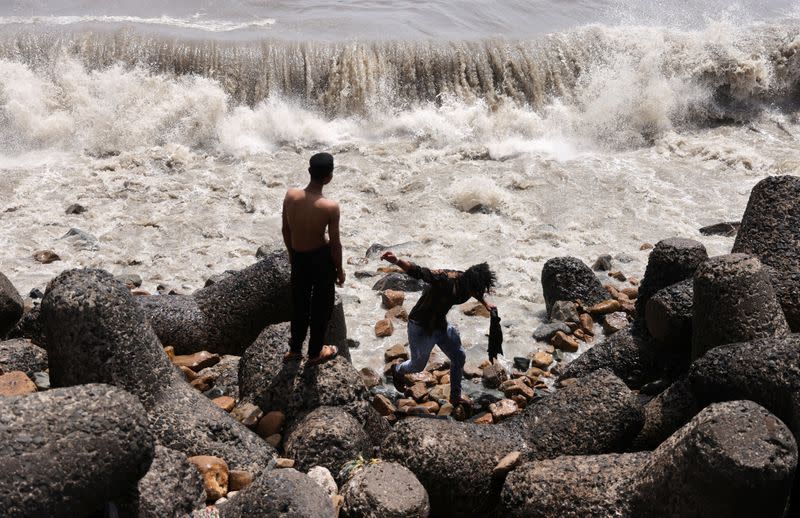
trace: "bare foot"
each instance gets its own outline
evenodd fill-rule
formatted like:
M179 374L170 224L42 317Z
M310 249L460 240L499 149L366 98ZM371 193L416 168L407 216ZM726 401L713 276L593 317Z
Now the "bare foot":
M285 363L293 361L298 361L302 359L302 353L298 353L289 351L283 357L283 362Z
M319 356L307 360L307 365L317 365L328 361L337 356L338 350L336 346L329 345L325 345L322 349Z

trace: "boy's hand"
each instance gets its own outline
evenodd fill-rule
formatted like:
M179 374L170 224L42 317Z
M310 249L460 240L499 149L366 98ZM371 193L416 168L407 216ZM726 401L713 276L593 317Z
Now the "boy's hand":
M337 275L336 284L341 287L344 284L346 277L345 271L342 269L337 272Z
M398 259L395 254L391 251L386 251L381 257L382 260L386 260L392 264L397 264L398 260Z

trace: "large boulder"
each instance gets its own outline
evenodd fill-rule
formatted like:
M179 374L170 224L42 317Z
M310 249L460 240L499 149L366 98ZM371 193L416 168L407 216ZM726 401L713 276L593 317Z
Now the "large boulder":
M321 486L306 475L293 469L276 469L264 473L251 484L220 507L220 517L225 518L248 518L252 517L269 518L299 518L318 517L322 518L335 516L332 501Z
M610 370L632 388L638 388L651 379L658 371L657 353L647 339L635 335L627 328L615 333L601 342L595 345L570 363L562 372L559 379L579 378L600 369L606 369Z
M542 270L541 279L547 314L550 315L551 309L556 301L575 301L579 299L588 307L603 301L609 298L608 293L603 287L592 270L579 259L572 257L557 257L549 260L545 263Z
M646 450L653 450L676 431L690 421L702 408L696 399L686 376L676 381L665 390L647 403L644 407L645 420L642 429L634 440L631 449L635 451Z
M800 335L791 335L783 338L769 338L722 346L712 349L692 364L689 375L692 391L702 404L738 399L749 399L765 407L785 422L800 441Z
M637 318L634 325L637 332L646 331L644 323L646 319L647 304L651 297L662 289L692 277L698 266L709 257L706 250L700 242L694 240L682 238L670 238L658 242L650 254L644 276L639 287L636 303Z
M800 177L792 176L772 176L761 180L752 190L732 252L749 254L757 257L769 268L773 285L789 324L793 331L800 331Z
M4 274L0 273L0 339L6 336L14 327L23 314L24 307L22 298L16 289L10 281Z
M688 279L662 289L655 293L647 303L645 312L647 329L651 336L661 344L673 349L681 349L688 355L690 354L692 334L693 298L693 280Z
M47 347L52 386L69 386L87 383L108 383L127 390L139 398L147 412L151 431L162 445L189 455L213 455L225 459L232 469L242 469L257 473L270 463L275 451L256 435L233 419L186 383L179 371L172 366L143 312L126 287L105 271L88 269L64 271L50 283L42 303L42 319L48 336Z
M320 406L344 406L366 429L374 444L379 444L389 431L388 423L368 404L369 393L359 372L345 358L336 358L320 365L311 366L304 362L282 362L283 355L288 351L289 325L284 323L267 327L244 353L239 366L240 397L259 406L265 412L279 410L285 413L288 422Z
M757 258L741 254L731 254L711 258L699 266L694 277L694 286L692 358L698 358L708 350L719 345L773 336L786 336L790 331L770 283L768 275Z
M293 424L286 436L284 447L287 456L295 460L295 466L304 471L316 466L324 466L341 482L339 474L344 464L360 457L371 457L370 441L359 422L343 408L322 406L314 410Z
M561 455L597 454L625 451L642 427L644 420L643 410L635 395L622 381L607 370L601 369L586 376L527 407L521 414L497 426L519 434L528 446L527 459L553 458Z
M346 518L427 518L430 513L429 499L426 490L411 471L399 464L391 462L381 462L377 464L368 465L354 474L341 490L344 500L342 515Z
M201 475L195 466L189 463L185 454L156 445L154 458L149 470L139 481L137 487L137 495L129 508L123 508L125 514L142 518L180 518L191 514L194 510L203 508L206 500L206 493Z
M104 502L125 501L136 489L137 482L147 471L153 457L154 441L149 431L145 410L135 397L117 388L106 385L89 384L17 397L0 397L0 499L3 517L47 516L52 517L86 516L103 509Z
M22 316L12 330L8 333L7 338L12 339L23 338L28 339L34 344L41 347L45 347L45 339L43 326L39 319L40 311L40 304L32 306L26 306Z
M504 515L521 517L612 516L627 518L671 516L678 517L713 516L747 517L752 516L784 516L797 460L797 447L786 426L762 407L750 401L736 401L712 405L704 410L651 453L575 457L567 456L524 464L507 477L502 495Z
M272 253L256 263L219 281L197 291L192 296L176 295L142 296L136 299L144 310L157 335L164 345L173 345L177 354L188 354L205 349L220 354L230 354L239 355L253 342L264 327L270 324L289 320L291 316L290 271L288 257L284 250Z
M44 371L48 368L47 352L26 339L11 339L13 340L0 341L0 372L20 371L25 372L28 377L33 378L34 373Z
M527 452L527 445L522 437L508 427L492 426L458 422L440 419L411 417L403 420L394 426L394 433L387 437L381 449L384 459L397 462L412 471L428 492L432 515L439 516L467 517L488 515L496 510L503 478L493 474L494 467L511 452Z

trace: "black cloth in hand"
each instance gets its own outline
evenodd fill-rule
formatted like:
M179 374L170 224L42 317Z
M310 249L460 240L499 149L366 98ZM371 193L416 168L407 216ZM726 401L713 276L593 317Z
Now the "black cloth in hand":
M498 354L504 354L502 349L503 337L502 329L500 325L501 320L497 308L493 308L490 313L490 326L488 346L488 350L487 350L489 358L492 362L497 358Z

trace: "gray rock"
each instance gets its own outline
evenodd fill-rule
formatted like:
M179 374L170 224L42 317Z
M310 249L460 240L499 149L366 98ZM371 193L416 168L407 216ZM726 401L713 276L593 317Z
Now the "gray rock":
M436 419L411 417L400 421L394 428L394 433L385 440L381 450L384 459L398 462L414 473L429 495L432 516L471 517L489 515L496 510L503 479L493 476L493 468L507 455L515 451L525 452L528 446L523 439L509 427L481 425Z
M747 517L752 516L783 516L788 499L797 458L797 447L785 426L763 408L750 401L737 401L709 406L651 453L573 457L569 456L523 464L508 476L502 494L504 515L525 517L612 516L625 518L673 516L680 517L711 516Z
M635 451L654 449L676 431L690 421L702 408L692 393L688 378L684 377L676 381L644 406L645 423L634 441L631 449Z
M556 301L553 305L550 311L550 319L554 322L579 322L579 317L577 308L575 303L570 301Z
M305 471L314 466L322 466L330 470L338 482L342 482L340 472L344 464L361 456L369 458L371 453L369 439L358 421L345 410L338 407L329 407L321 406L294 423L286 435L284 449L287 456L295 460L295 467Z
M607 271L611 270L612 266L612 256L609 254L604 254L599 256L592 266L592 269L596 271Z
M327 495L332 498L338 494L338 486L330 470L322 466L315 466L307 471L308 478L310 478L324 489Z
M719 345L773 336L787 336L789 328L770 282L769 277L758 259L744 254L731 254L711 258L698 268L694 277L692 358L698 358L708 350Z
M172 366L144 315L127 288L103 270L67 270L51 281L42 304L42 320L49 338L47 347L52 386L67 386L98 382L111 384L127 390L138 397L147 412L151 432L162 445L191 456L203 454L222 457L232 469L242 469L257 473L270 463L275 451L256 435L233 419L186 383L179 371Z
M559 331L566 333L570 333L570 328L565 322L554 322L552 323L546 323L541 325L535 329L532 336L535 340L540 341L547 342Z
M6 336L14 327L22 316L24 307L22 298L19 293L10 281L4 274L0 273L0 339Z
M132 273L124 273L115 277L115 278L130 288L136 288L141 287L142 283L142 279L138 274Z
M520 434L529 449L526 455L528 459L554 458L560 455L599 454L625 451L644 424L643 409L635 396L622 381L605 369L594 372L526 407L522 413L497 426Z
M622 379L629 387L638 388L651 379L657 371L657 360L655 352L649 345L646 340L633 335L630 326L612 335L588 350L569 364L558 379L579 378L599 369L609 369L618 377Z
M198 372L198 376L212 376L214 379L213 388L215 391L216 397L221 396L230 396L237 400L239 399L239 387L238 374L240 357L231 355L225 355L220 359L219 363L203 369Z
M177 354L187 354L203 350L221 354L241 354L255 339L264 327L274 323L288 321L291 315L290 292L290 267L285 250L272 254L252 265L218 282L199 290L192 295L144 296L136 298L162 343L174 346Z
M415 245L419 245L419 243L415 241L410 241L392 245L384 245L376 243L371 245L367 250L364 257L371 259L378 258L386 251L391 250L395 251L400 250L407 249Z
M98 240L95 236L77 228L70 228L65 235L59 239L65 239L73 245L78 250L98 250Z
M190 514L194 510L203 508L206 500L206 494L201 476L196 467L189 463L186 456L179 452L160 446L156 446L154 458L149 470L138 482L138 496L128 511L130 515L142 518L180 518Z
M27 339L13 339L12 340L0 341L0 372L19 371L25 372L27 376L32 378L36 372L47 370L48 366L47 354L45 350L35 345Z
M741 222L721 222L713 225L705 226L699 229L699 232L703 235L719 235L729 237L735 236L741 226Z
M65 213L66 214L70 215L75 214L81 214L87 211L87 208L79 204L72 204L66 208Z
M634 324L635 330L645 332L646 305L650 298L658 291L669 286L691 278L699 265L708 258L707 249L699 242L694 240L681 238L670 238L658 242L650 254L644 277L639 288L635 306L636 306L637 317Z
M390 273L381 278L373 285L372 289L377 291L394 290L409 292L414 292L421 291L428 285L424 281L413 278L404 273Z
M559 257L548 260L543 267L541 279L547 314L550 315L552 308L556 301L571 301L582 300L585 305L590 306L600 302L608 298L608 294L599 281L592 270L576 257Z
M773 285L791 329L796 332L800 330L800 259L800 177L790 176L771 176L760 181L752 190L733 249L733 253L745 253L758 257L764 265L770 268Z
M249 518L257 516L261 518L290 518L329 517L334 516L334 508L331 500L321 487L306 475L293 469L276 469L264 473L249 486L241 491L220 508L221 518Z
M0 397L0 481L0 499L3 517L47 516L52 517L85 516L102 509L105 502L125 500L134 492L138 481L147 471L153 457L154 441L149 431L145 411L135 397L119 389L106 385L89 384L17 397Z
M15 339L20 338L29 339L32 343L41 347L45 347L45 339L43 326L39 320L40 309L41 305L35 305L32 307L26 307L22 316L12 330L8 334L8 339Z
M399 464L391 462L383 462L373 465L369 465L358 471L342 489L344 500L342 515L346 518L427 518L430 513L429 499L426 490L411 471Z

